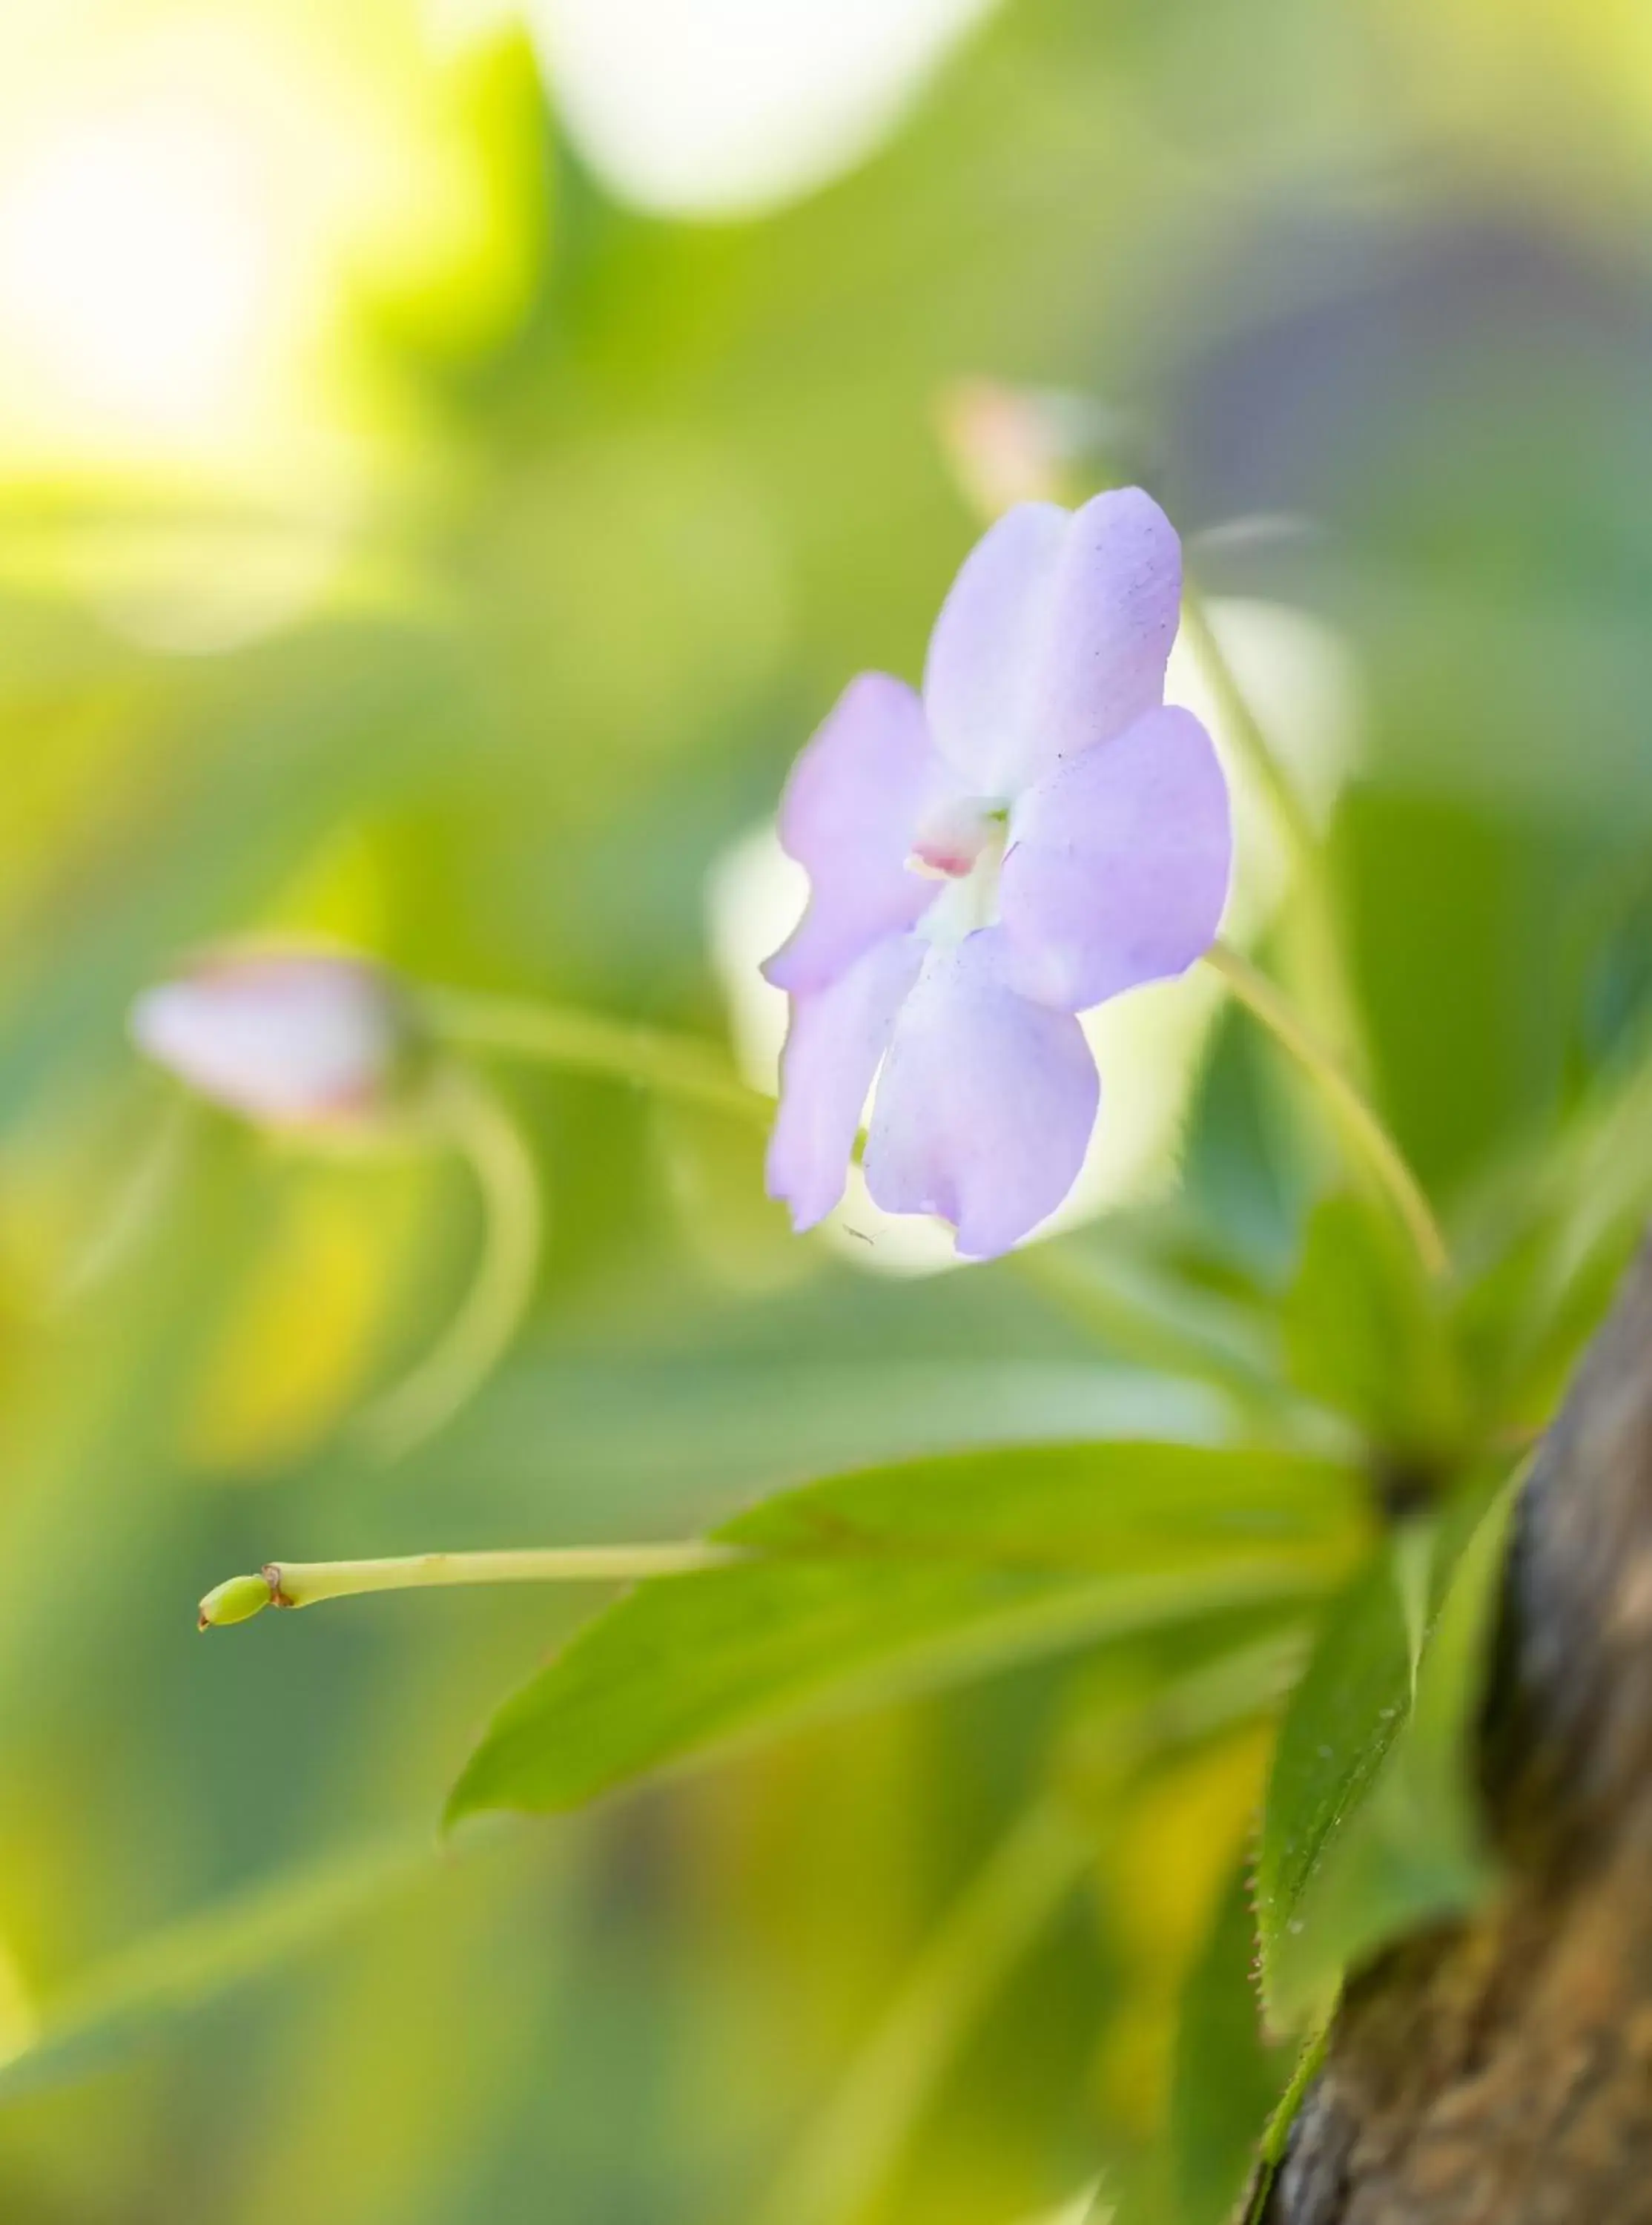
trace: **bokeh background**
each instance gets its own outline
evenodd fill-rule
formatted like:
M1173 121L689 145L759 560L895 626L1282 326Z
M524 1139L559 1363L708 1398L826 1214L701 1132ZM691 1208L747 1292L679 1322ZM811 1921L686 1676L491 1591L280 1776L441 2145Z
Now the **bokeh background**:
M522 10L456 0L8 0L0 43L0 2053L142 1942L297 1863L340 1917L242 1944L249 1980L47 2090L0 2092L0 2213L10 2225L1020 2225L1070 2199L1161 2106L1174 1989L1254 1801L1260 1745L1228 1741L1098 1815L1095 1868L934 2032L890 2006L936 2000L922 1955L1064 1736L1073 1752L1142 1664L1125 1651L849 1718L604 1812L429 1856L443 1796L483 1721L578 1611L543 1594L373 1601L200 1640L192 1603L217 1578L267 1558L687 1533L767 1484L951 1444L1221 1426L1200 1389L1149 1372L1070 1296L1113 1240L1106 1217L1061 1241L1066 1270L892 1277L857 1242L794 1244L763 1200L755 1138L600 1081L500 1069L541 1170L550 1230L534 1309L506 1363L451 1425L400 1462L374 1458L351 1417L452 1315L479 1239L466 1171L440 1151L306 1153L187 1102L127 1044L130 998L201 943L255 930L337 937L425 980L561 1000L723 1039L743 947L733 865L800 742L853 669L917 670L932 612L991 500L992 454L962 380L1029 389L1048 423L1168 502L1209 590L1339 675L1332 854L1380 1096L1425 1180L1448 1202L1511 1176L1636 1026L1652 959L1652 28L1622 0L537 0ZM1174 1070L1178 1221L1236 1303L1286 1271L1313 1169L1241 1029L1215 1024ZM819 2127L845 2123L857 2168L834 2195ZM175 1943L162 1994L212 1990Z

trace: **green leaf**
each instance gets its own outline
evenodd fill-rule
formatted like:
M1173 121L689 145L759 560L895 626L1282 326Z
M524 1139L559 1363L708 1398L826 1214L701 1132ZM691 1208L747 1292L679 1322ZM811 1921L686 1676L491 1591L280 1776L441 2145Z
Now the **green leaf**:
M1263 2028L1247 1861L1235 1864L1206 1916L1204 1937L1179 1976L1174 2044L1165 2102L1145 2138L1119 2127L1107 2183L1113 2225L1225 2225L1250 2176L1299 2051L1273 2041ZM1203 1740L1276 1714L1283 1670L1301 1666L1294 1647L1276 1641L1220 1658L1172 1687L1142 1710L1142 1730L1149 1736L1155 1723L1167 1736L1155 1759L1168 1760Z
M1273 1308L1237 1303L1230 1294L1202 1288L1181 1264L1133 1246L1111 1221L1107 1243L1080 1236L1023 1248L1011 1255L1005 1266L1095 1331L1110 1353L1174 1377L1184 1376L1218 1387L1244 1410L1263 1419L1287 1415L1296 1404L1279 1379L1276 1322Z
M1411 1530L1359 1578L1332 1614L1282 1723L1265 1807L1256 1880L1264 2003L1275 2030L1298 2030L1327 2012L1345 1971L1411 1928L1476 1905L1491 1880L1472 1779L1472 1745L1499 1594L1505 1530L1516 1488L1511 1482L1490 1504L1470 1494L1447 1511L1437 1531Z
M1376 1441L1398 1450L1420 1448L1452 1440L1460 1425L1462 1394L1436 1300L1415 1253L1390 1213L1362 1196L1345 1193L1322 1200L1311 1214L1302 1256L1283 1309L1286 1353L1289 1378L1300 1391L1351 1417Z
M47 2005L41 2026L28 2044L0 2064L0 2103L89 2075L177 2019L244 1983L272 1972L318 1945L340 1926L383 1903L385 1897L439 1868L438 1854L427 1831L366 1841L267 1880L189 1916L112 1958Z
M1009 1978L1061 1904L1094 1866L1094 1845L1054 1803L1032 1808L1021 1815L933 1930L910 1971L783 2171L761 2212L761 2225L832 2225L865 2214L891 2179L919 2123L988 2002Z
M1512 1156L1484 1187L1478 1209L1486 1259L1459 1298L1460 1336L1478 1377L1487 1426L1535 1432L1548 1422L1643 1237L1652 1200L1652 1051L1645 1044L1624 1070L1601 1078L1581 1105L1559 1126L1546 1123L1540 1142Z
M1385 1554L1359 1577L1334 1607L1281 1727L1264 1810L1256 1883L1264 1994L1271 2022L1287 2029L1298 2014L1306 1924L1302 1911L1313 1880L1378 1776L1407 1711L1409 1681L1405 1622L1390 1561ZM1324 1954L1333 1984L1341 1969L1333 1946Z
M1173 2071L1169 2131L1169 2172L1174 2225L1225 2225L1255 2170L1264 2134L1288 2088L1300 2052L1296 2045L1270 2041L1264 2031L1256 1976L1256 1931L1245 1872L1237 1871L1217 1909L1212 1929L1184 1987Z
M527 1349L503 1372L491 1396L457 1420L452 1438L417 1453L396 1475L396 1500L443 1518L456 1469L465 1473L472 1511L506 1535L540 1518L550 1489L569 1534L592 1525L609 1531L618 1504L645 1525L694 1519L682 1510L727 1506L752 1493L864 1467L1019 1445L1160 1437L1204 1445L1233 1442L1232 1421L1219 1400L1202 1386L1098 1364L1093 1359L994 1353L988 1333L962 1350L912 1351L926 1324L937 1345L948 1332L914 1306L905 1316L880 1305L887 1292L851 1289L843 1305L869 1327L871 1350L833 1332L830 1316L820 1312L754 1350L717 1345L713 1318L704 1343L682 1351L653 1342L629 1353Z
M1300 1601L1340 1580L1364 1538L1362 1485L1348 1470L1301 1455L1148 1443L1035 1448L943 1457L832 1479L759 1504L716 1534L763 1556L744 1565L645 1584L580 1632L564 1653L503 1708L462 1776L450 1805L454 1816L487 1807L566 1810L639 1776L801 1719L978 1674L1016 1660L1247 1604Z

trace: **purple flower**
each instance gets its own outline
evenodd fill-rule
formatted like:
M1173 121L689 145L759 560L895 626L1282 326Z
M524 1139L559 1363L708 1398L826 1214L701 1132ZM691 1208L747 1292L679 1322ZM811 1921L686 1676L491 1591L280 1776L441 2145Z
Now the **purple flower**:
M798 929L763 970L792 999L768 1182L801 1231L826 1216L840 1197L867 1093L882 1067L864 1160L870 1194L887 1211L936 1214L954 1224L960 1253L985 1258L1009 1249L1061 1202L1079 1171L1097 1113L1100 1084L1077 1014L1132 987L1185 972L1214 941L1228 890L1232 845L1226 787L1209 736L1190 713L1163 704L1166 664L1180 618L1180 545L1163 511L1140 489L1104 493L1073 513L1047 502L1019 505L994 525L966 560L934 629L921 697L901 681L872 672L852 681L794 766L780 810L781 840L810 875L811 900Z

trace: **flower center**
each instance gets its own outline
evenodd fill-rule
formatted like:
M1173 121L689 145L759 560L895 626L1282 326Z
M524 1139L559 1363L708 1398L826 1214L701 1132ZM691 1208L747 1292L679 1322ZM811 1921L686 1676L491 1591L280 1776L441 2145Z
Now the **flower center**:
M951 801L927 816L918 831L907 869L926 878L949 883L920 922L916 933L934 943L953 943L997 918L1000 872L1008 839L1010 808L994 797L967 797Z

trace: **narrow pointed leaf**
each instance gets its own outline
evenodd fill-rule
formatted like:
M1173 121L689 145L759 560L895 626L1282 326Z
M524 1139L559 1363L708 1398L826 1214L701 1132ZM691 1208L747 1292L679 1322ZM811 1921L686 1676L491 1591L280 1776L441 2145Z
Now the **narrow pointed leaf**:
M1515 1490L1509 1486L1490 1503L1471 1498L1448 1512L1432 1543L1422 1599L1408 1601L1417 1535L1403 1536L1358 1579L1331 1616L1282 1724L1264 1812L1256 1880L1263 1994L1271 2026L1297 2031L1327 2013L1345 1972L1408 1930L1473 1905L1491 1881L1472 1780L1472 1745L1500 1594L1505 1532Z
M484 1808L568 1809L630 1780L791 1723L1150 1626L1272 1601L1299 1604L1343 1577L1364 1537L1359 1481L1337 1465L1289 1454L1120 1442L1013 1449L927 1460L829 1480L762 1503L716 1533L755 1554L749 1564L643 1585L592 1624L498 1715L454 1791L453 1815Z
M118 1953L47 2004L35 2037L0 2063L0 2102L87 2076L199 2008L249 1982L288 1967L340 1928L437 1868L440 1853L427 1832L389 1836L350 1847L267 1879L192 1913Z

